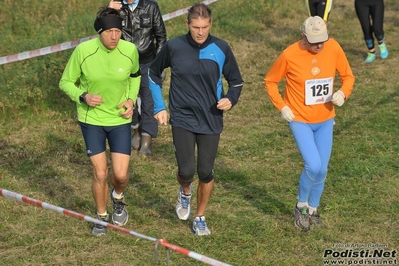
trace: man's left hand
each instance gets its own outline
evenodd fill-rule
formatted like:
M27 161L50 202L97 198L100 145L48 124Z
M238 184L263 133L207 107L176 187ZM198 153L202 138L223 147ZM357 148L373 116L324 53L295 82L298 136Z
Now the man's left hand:
M345 94L340 90L339 90L333 94L331 102L335 105L340 106L342 106L344 104L345 100Z
M130 99L126 101L121 103L118 107L119 108L125 108L125 111L118 112L127 119L131 118L133 114L134 110L134 105L132 100Z
M217 108L220 110L226 111L231 109L232 108L232 104L228 98L223 98L218 101Z

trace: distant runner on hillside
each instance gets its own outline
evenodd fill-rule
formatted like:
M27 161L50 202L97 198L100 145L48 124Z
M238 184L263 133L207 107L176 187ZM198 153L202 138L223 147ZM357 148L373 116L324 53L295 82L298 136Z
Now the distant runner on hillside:
M318 16L320 17L327 23L332 6L333 0L305 0L305 3L308 13L309 16Z
M355 10L359 20L363 33L365 42L367 46L368 50L367 56L365 60L366 63L370 63L374 61L376 57L375 50L375 39L377 39L380 57L384 59L388 57L388 50L385 42L384 41L384 32L383 28L384 18L384 12L385 8L383 0L355 0Z

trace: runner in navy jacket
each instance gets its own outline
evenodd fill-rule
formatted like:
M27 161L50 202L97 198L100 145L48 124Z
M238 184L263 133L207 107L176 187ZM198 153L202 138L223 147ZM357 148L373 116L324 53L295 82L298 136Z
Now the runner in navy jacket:
M162 95L161 73L166 68L171 67L171 81L169 95L170 122L172 127L173 140L178 167L177 179L181 187L176 206L176 213L179 219L188 220L191 211L190 202L192 194L192 184L194 177L196 164L195 159L195 145L197 145L198 155L197 173L199 180L197 194L197 209L193 224L192 231L198 235L209 235L210 231L206 224L204 215L214 184L214 176L213 169L221 133L223 129L223 112L231 109L237 102L241 93L243 82L236 60L228 44L222 40L210 35L210 31L212 24L211 10L204 3L196 3L189 9L186 25L190 33L167 41L149 67L149 82L154 101L154 110L155 118L162 124L167 124L168 115ZM228 89L225 95L221 81L224 76L228 83Z
M230 100L233 107L236 104L240 95L243 83L239 69L234 56L230 48L226 42L213 36L209 35L203 44L199 44L188 34L167 41L160 53L152 63L149 71L150 85L154 100L154 114L167 109L162 96L161 85L161 74L163 69L171 67L171 79L169 99L170 117L170 122L172 126L181 127L195 133L204 134L221 134L223 127L223 110L217 109L217 104L220 99L225 97ZM226 95L224 95L222 84L222 76L228 81L229 87Z

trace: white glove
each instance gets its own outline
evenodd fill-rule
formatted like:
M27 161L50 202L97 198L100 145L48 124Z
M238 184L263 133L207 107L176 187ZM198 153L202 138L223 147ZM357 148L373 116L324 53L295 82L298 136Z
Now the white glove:
M340 90L336 91L333 95L331 100L332 102L332 103L338 106L342 106L343 105L345 101L345 97L344 93Z
M281 110L281 117L288 122L294 121L293 120L295 117L290 107L286 106L284 106Z

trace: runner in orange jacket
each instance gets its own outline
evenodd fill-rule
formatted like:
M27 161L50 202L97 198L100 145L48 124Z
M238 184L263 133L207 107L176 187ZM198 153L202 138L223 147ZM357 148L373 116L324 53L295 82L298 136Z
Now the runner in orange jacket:
M281 113L283 119L287 121L304 162L304 169L300 176L297 203L294 209L295 220L294 225L307 231L311 225L321 224L317 210L323 190L332 148L334 119L335 115L334 105L342 106L353 90L355 78L344 52L336 40L329 38L325 22L321 17L316 16L307 18L301 29L302 39L286 48L273 64L264 80L266 90L272 103ZM279 92L278 84L284 78L286 79L284 99ZM334 92L334 83L337 71L341 79L341 88Z

